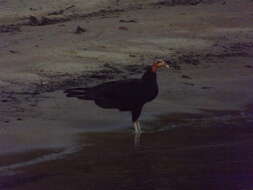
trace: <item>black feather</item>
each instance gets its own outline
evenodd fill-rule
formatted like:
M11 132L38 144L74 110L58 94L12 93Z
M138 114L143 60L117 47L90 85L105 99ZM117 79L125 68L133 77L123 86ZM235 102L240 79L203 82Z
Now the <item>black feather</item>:
M81 99L88 100L92 100L99 106L103 108L110 109L115 108L121 111L132 111L132 120L135 121L137 120L141 112L141 110L144 104L152 100L157 96L158 92L158 87L156 77L156 73L151 71L150 67L140 79L135 79L121 80L103 83L94 87L86 88L76 88L68 89L64 91L67 97L75 97Z

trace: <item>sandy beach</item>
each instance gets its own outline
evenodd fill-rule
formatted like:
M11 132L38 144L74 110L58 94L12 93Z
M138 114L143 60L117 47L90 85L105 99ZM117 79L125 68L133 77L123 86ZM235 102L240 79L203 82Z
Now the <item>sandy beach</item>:
M206 0L157 1L153 0L139 1L121 1L99 0L87 2L76 0L71 2L63 0L59 1L8 1L0 0L0 185L0 189L150 189L224 189L252 190L253 186L251 173L252 168L253 84L253 27L252 18L253 2L249 0L228 0L224 1ZM159 96L153 101L145 105L140 121L145 134L134 136L129 113L101 109L92 102L65 97L63 91L68 88L92 86L107 81L130 78L140 78L147 66L157 59L171 60L172 64L170 70L162 69L158 72Z

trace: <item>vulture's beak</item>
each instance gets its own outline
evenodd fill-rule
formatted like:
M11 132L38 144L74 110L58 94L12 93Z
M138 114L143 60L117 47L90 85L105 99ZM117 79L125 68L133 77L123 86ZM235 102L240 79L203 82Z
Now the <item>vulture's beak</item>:
M171 62L169 61L165 61L165 65L164 65L168 70L170 67Z
M159 68L163 67L170 68L170 62L168 61L163 60L159 60L155 63L157 68L158 68L161 67Z

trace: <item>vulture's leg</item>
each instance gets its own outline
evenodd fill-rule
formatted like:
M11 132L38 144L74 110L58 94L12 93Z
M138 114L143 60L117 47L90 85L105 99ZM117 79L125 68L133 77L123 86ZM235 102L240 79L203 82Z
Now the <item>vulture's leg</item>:
M140 127L140 122L138 120L137 123L138 133L142 133L141 126Z
M134 130L135 128L135 133L139 133L138 122L136 121L134 123L133 121Z
M135 133L141 133L140 125L138 119L141 113L142 107L141 105L140 107L138 107L134 110L132 112L132 119L135 131Z

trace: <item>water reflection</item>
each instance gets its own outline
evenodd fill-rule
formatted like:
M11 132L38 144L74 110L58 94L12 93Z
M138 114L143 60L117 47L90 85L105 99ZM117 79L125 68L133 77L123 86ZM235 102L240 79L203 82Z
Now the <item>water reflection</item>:
M141 146L141 137L142 133L135 133L134 136L134 144L135 148L137 148Z

